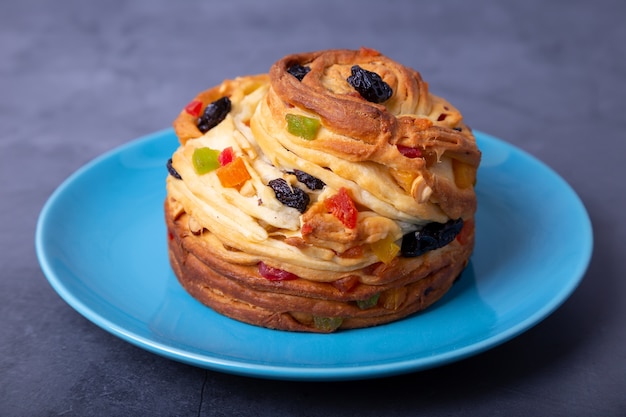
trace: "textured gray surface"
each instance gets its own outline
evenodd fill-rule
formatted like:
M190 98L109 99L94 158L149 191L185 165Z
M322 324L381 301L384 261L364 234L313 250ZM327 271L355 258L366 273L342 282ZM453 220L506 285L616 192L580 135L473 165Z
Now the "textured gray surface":
M449 1L421 3L408 1L238 1L218 2L22 0L0 2L0 404L0 416L252 415L467 416L626 416L626 268L624 264L626 229L623 222L626 139L626 3L619 1ZM38 266L33 245L36 218L47 197L72 172L96 156L137 137L168 126L183 105L198 92L232 76L266 71L275 60L291 52L362 45L372 47L422 72L434 93L444 96L461 109L469 125L509 141L549 164L571 184L585 203L595 228L595 251L586 277L572 297L548 319L514 340L481 355L437 369L381 380L323 383L269 382L207 371L164 359L135 347L103 331L75 312L52 290ZM566 239L568 230L554 230Z

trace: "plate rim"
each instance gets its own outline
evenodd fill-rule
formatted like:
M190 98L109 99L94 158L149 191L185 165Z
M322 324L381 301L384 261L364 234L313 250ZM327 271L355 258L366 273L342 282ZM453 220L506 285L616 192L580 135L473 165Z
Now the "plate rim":
M137 138L107 151L92 159L70 174L51 194L43 205L37 220L35 235L35 248L38 261L47 280L60 297L77 312L102 329L140 348L172 360L221 372L259 378L287 380L345 380L377 378L425 370L461 360L493 348L508 341L535 326L549 316L567 300L580 284L586 273L593 254L593 232L591 220L583 202L571 185L549 166L526 151L482 131L473 130L476 137L495 146L503 147L538 165L559 182L561 188L577 201L581 217L583 233L586 237L575 275L541 307L524 319L500 332L458 349L447 351L427 358L422 357L358 366L335 367L320 366L274 365L246 362L208 355L202 355L172 346L134 333L96 312L68 289L49 262L44 241L46 223L55 204L74 182L100 163L134 148L140 148L153 141L174 134L172 128L167 128Z

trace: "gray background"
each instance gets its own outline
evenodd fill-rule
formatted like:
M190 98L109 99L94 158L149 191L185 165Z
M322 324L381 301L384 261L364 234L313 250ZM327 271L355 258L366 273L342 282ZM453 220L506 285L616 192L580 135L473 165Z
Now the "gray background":
M5 1L0 2L0 352L0 416L250 415L467 416L626 416L626 289L624 203L626 108L626 4L622 1L403 1L173 1ZM443 95L462 110L469 125L509 141L549 164L574 187L584 202L594 225L595 249L587 275L572 297L549 318L519 337L486 353L437 369L381 380L322 383L263 381L208 371L171 361L139 349L107 333L75 312L52 290L38 266L33 243L37 215L47 198L66 177L97 155L169 125L181 108L198 92L232 76L265 72L273 62L288 53L338 47L357 48L363 45L374 48L420 71L435 94ZM565 240L569 230L555 230Z

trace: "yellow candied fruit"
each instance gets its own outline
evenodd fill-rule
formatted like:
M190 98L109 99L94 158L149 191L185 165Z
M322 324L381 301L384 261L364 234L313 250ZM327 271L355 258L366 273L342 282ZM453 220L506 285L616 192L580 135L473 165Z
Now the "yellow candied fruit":
M402 304L406 300L407 294L407 289L404 287L400 287L398 288L392 288L386 291L381 294L380 302L383 307L388 310L397 310Z
M400 250L400 246L396 244L392 236L387 236L387 237L378 241L372 243L370 246L373 252L378 258L381 261L386 264L390 263L396 256Z
M412 184L415 179L417 174L411 171L394 169L392 168L390 172L392 176L398 185L407 192L410 192Z
M454 176L454 180L456 185L461 189L465 189L474 186L476 182L476 177L474 168L472 166L452 158L452 165Z

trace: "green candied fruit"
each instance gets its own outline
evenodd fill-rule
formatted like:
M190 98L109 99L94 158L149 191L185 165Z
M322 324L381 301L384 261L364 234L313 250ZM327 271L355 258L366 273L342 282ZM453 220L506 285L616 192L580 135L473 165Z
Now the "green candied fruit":
M380 293L377 293L367 299L363 300L357 300L356 302L358 307L363 310L371 308L377 305L380 295Z
M216 150L211 149L207 147L195 148L192 158L193 165L197 174L202 175L214 170L220 167L220 164L218 158L220 152Z
M296 136L298 136L306 140L311 140L315 139L315 137L320 127L320 121L316 119L294 114L287 114L285 118L287 122L287 128L288 132Z
M343 318L339 317L326 317L314 316L313 318L314 322L314 326L319 330L327 332L331 332L339 328L343 322Z

